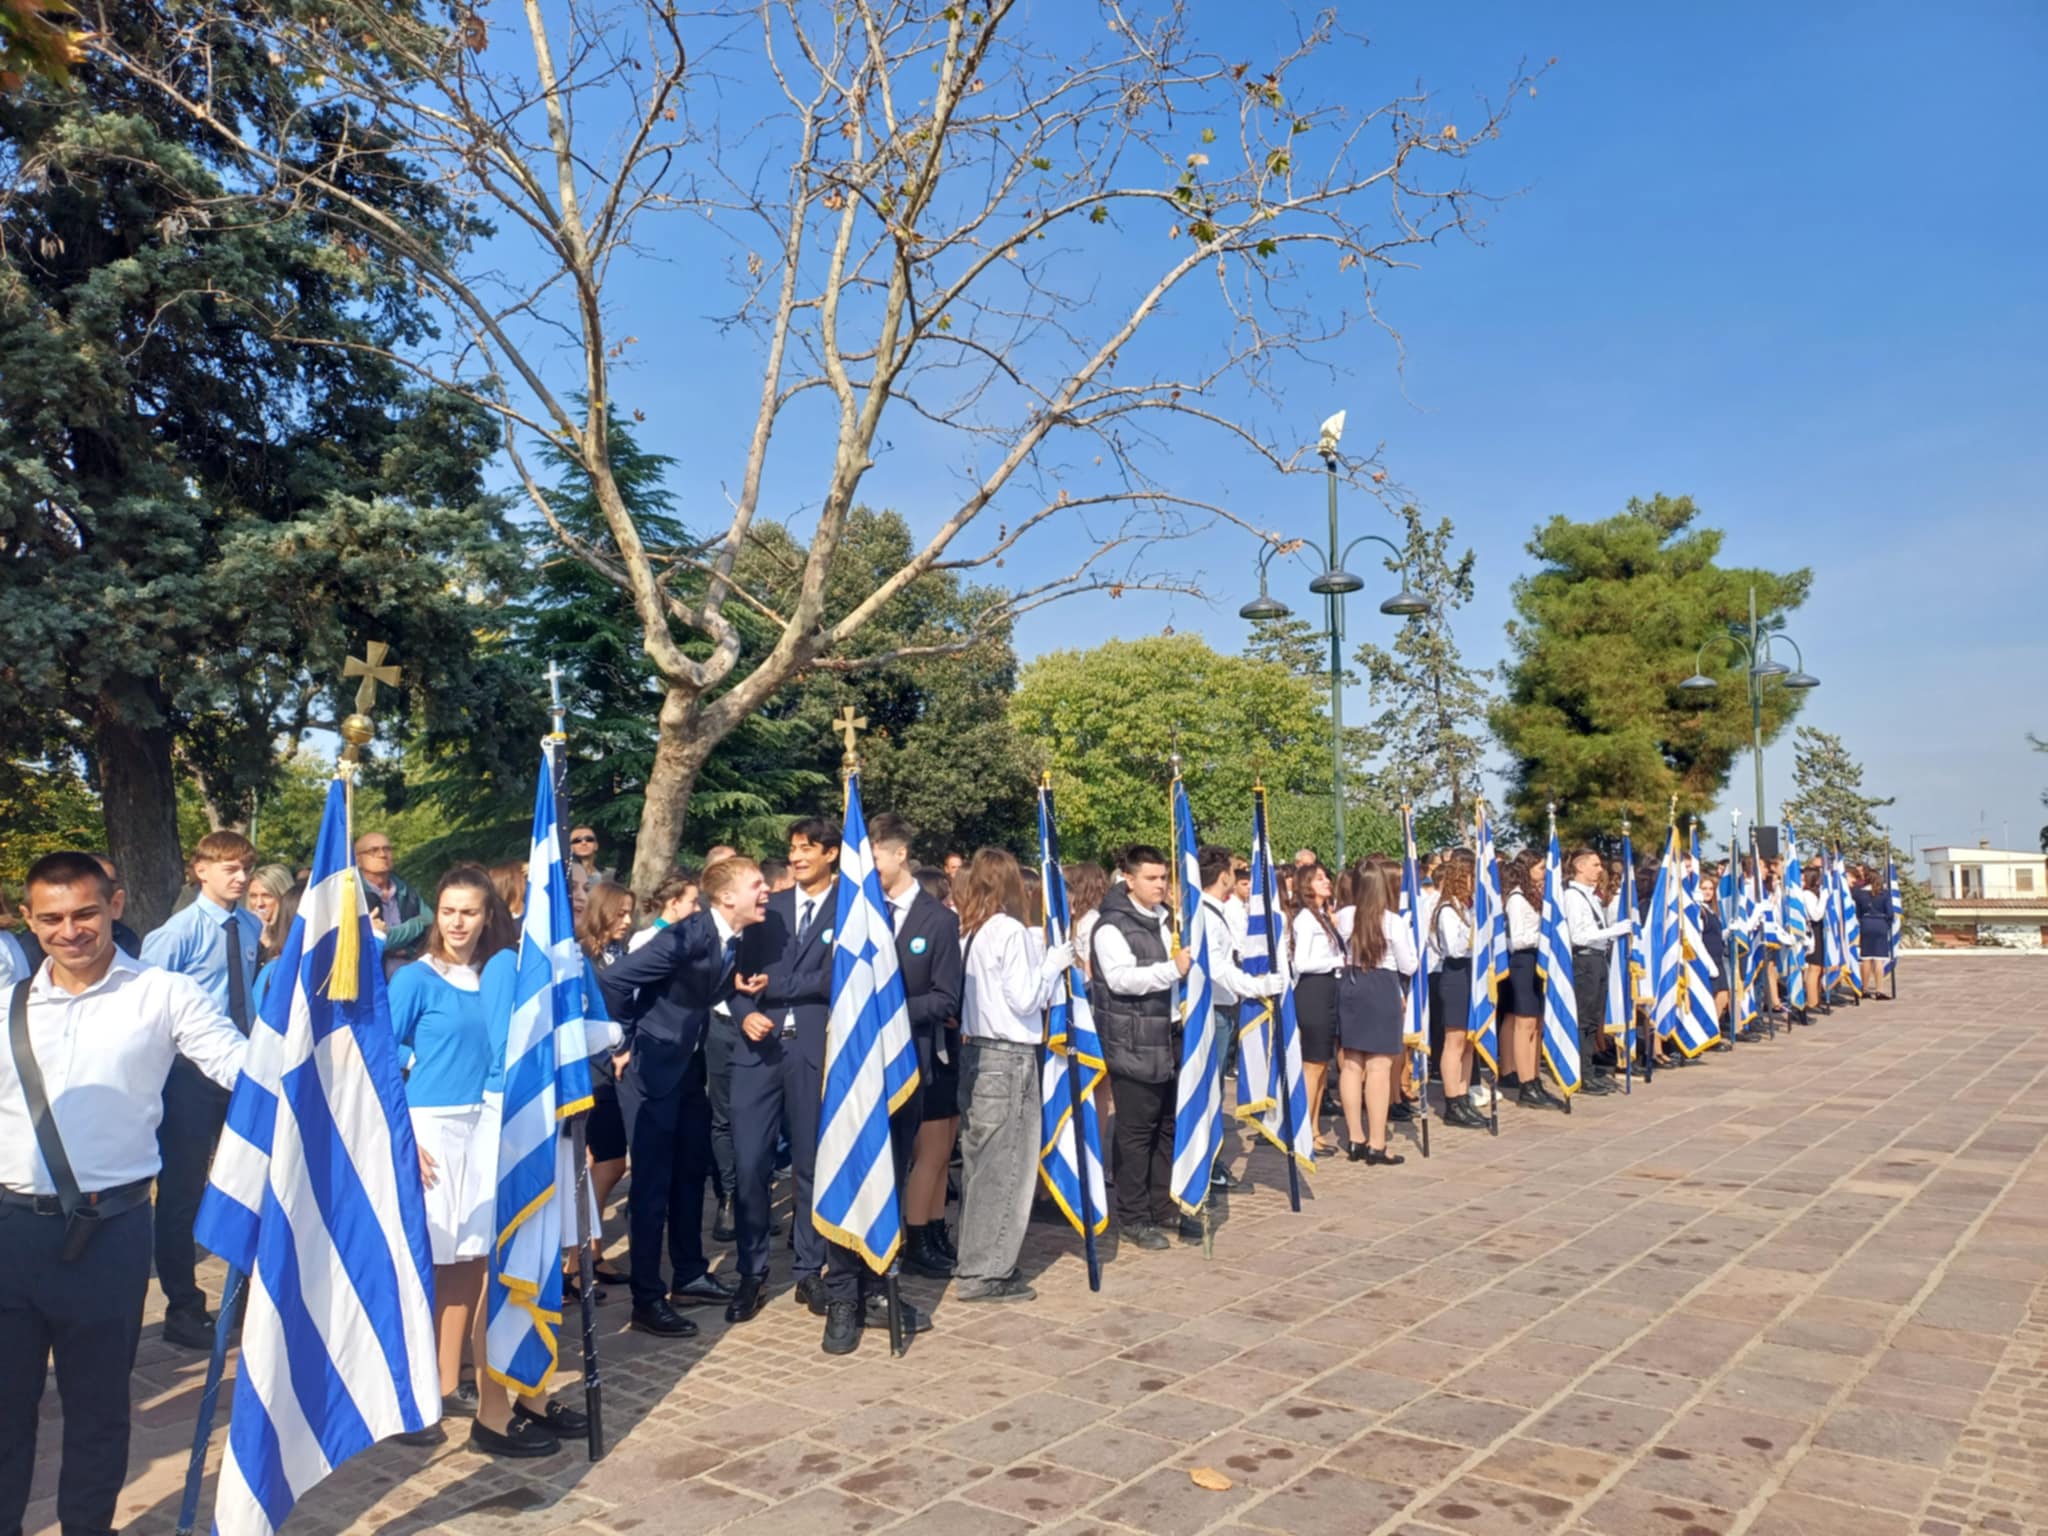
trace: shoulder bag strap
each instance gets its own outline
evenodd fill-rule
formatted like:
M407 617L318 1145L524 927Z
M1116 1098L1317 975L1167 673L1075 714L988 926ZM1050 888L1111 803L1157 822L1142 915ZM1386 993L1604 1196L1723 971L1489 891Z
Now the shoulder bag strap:
M9 1003L9 1040L17 1077L32 1121L38 1147L50 1172L63 1213L69 1218L85 1204L55 1122L42 1077L28 1034L27 1007L32 978L16 984Z

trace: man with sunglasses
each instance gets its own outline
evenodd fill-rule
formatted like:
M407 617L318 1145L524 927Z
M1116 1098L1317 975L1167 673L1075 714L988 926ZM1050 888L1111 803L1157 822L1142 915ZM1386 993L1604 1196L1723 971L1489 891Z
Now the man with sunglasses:
M582 870L586 886L616 881L616 872L599 866L599 839L594 829L587 825L578 825L571 828L569 840L571 861Z

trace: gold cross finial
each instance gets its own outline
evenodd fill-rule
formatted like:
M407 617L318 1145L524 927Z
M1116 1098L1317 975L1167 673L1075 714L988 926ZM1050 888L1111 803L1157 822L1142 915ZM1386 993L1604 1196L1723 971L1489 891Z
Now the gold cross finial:
M363 679L358 689L353 712L341 722L340 733L348 744L342 755L344 763L354 763L359 759L361 747L372 739L375 728L367 713L375 705L377 685L396 687L400 680L400 673L396 665L383 665L389 646L382 641L368 641L362 658L346 657L343 673L344 679L358 676Z
M858 714L853 705L842 706L832 728L844 740L843 771L849 774L858 768L857 734L868 727L869 722L866 716Z

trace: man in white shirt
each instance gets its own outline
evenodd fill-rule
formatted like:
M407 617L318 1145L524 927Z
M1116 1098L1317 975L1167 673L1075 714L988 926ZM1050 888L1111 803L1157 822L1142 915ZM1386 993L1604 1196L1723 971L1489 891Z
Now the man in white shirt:
M1212 1014L1219 1079L1230 1071L1236 1051L1241 1002L1279 996L1285 987L1284 977L1277 973L1253 977L1242 970L1238 960L1244 933L1231 919L1229 903L1236 901L1236 859L1228 848L1209 846L1197 850L1203 890L1201 909L1207 939L1213 1010ZM1220 1147L1211 1180L1212 1187L1234 1190L1243 1186L1228 1170L1224 1148Z
M239 1073L245 1039L207 993L189 977L145 965L117 951L113 937L112 884L89 854L65 852L39 859L26 878L29 924L47 957L34 975L6 992L9 1044L0 1054L0 1532L20 1530L33 1472L39 1401L51 1358L55 1358L64 1426L56 1515L64 1531L110 1531L128 1462L129 1386L151 1261L150 1186L160 1167L157 1133L171 1063L181 1054L221 1088L231 1088Z

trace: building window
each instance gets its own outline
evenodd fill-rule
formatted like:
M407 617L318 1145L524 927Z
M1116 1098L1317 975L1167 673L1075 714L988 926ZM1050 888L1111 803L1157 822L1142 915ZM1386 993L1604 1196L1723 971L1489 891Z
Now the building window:
M1984 894L1983 872L1981 866L1960 866L1957 871L1960 881L1960 897L1967 899L1981 899Z
M2020 868L2015 871L2015 890L2022 892L2033 892L2035 888L2035 872L2030 868Z

